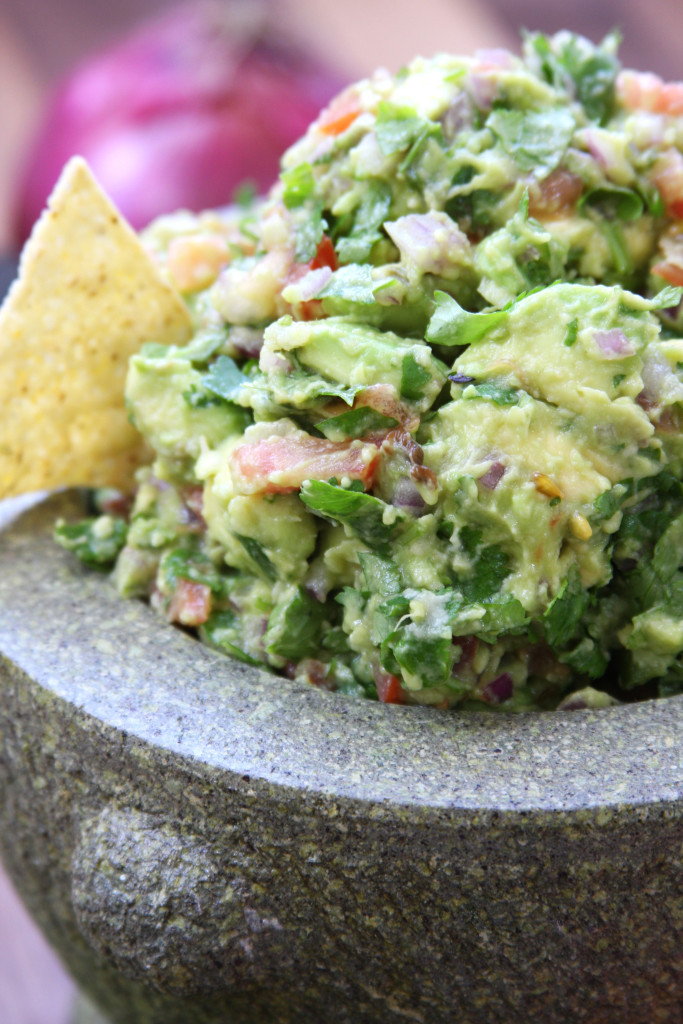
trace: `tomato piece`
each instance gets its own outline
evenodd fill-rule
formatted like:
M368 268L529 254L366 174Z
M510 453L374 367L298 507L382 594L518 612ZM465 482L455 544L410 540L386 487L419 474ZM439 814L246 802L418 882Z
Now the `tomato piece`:
M167 612L169 621L189 626L199 626L208 620L211 610L211 591L207 585L189 580L181 577L178 581Z
M332 241L327 235L323 235L317 247L316 255L309 261L308 266L311 269L319 269L323 267L329 267L334 271L338 269L339 265L336 253Z
M661 277L669 283L675 286L683 286L683 267L674 264L669 262L661 262L654 265L651 272L657 276Z
M316 124L317 129L324 134L336 136L344 132L356 119L363 112L357 94L351 90L345 90L332 100L330 104L320 114Z
M230 463L235 489L242 493L289 493L299 489L306 479L326 481L333 477L340 479L344 477L361 481L366 489L372 485L379 460L379 449L370 443L359 445L353 441L335 442L306 435L302 436L278 436L237 446L232 453Z
M655 163L652 174L652 180L658 189L665 204L668 215L675 219L683 219L683 157L676 149L669 149Z
M643 110L671 116L680 116L683 112L683 82L665 82L656 74L625 70L617 77L617 98L624 107L633 110Z
M378 667L374 672L374 678L377 690L379 700L384 703L402 704L405 703L405 695L398 677L385 671Z

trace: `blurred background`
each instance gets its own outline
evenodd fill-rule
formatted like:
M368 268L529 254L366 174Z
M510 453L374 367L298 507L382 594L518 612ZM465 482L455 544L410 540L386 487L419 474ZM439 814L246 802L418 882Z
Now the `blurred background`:
M447 51L463 53L502 45L518 51L520 28L549 32L568 27L597 41L616 26L624 36L620 53L624 65L656 72L665 78L683 80L683 2L671 0L573 0L572 5L554 5L545 0L317 0L203 0L178 6L163 0L1 0L0 11L0 298L3 290L2 256L14 258L65 160L72 152L85 152L127 216L139 227L159 212L183 205L196 208L229 202L244 177L263 189L277 176L277 157L340 87L382 65L394 72L415 55ZM75 990L28 917L0 866L0 1024L66 1024L72 1019Z

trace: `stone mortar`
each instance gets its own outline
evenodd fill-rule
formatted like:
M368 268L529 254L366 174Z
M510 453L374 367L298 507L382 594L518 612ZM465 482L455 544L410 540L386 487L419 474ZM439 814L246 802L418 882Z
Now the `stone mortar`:
M448 713L355 701L270 676L229 660L161 621L141 602L121 602L106 576L84 569L52 543L54 517L77 510L74 494L53 499L24 514L0 535L0 845L5 863L33 915L83 988L114 1022L148 1024L499 1024L648 1024L680 1021L683 992L681 697L598 711L510 716Z

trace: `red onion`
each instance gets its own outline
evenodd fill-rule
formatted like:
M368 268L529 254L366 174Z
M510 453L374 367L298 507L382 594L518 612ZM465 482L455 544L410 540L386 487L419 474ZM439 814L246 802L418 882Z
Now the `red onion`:
M466 88L477 107L483 110L487 110L491 109L492 104L498 93L498 83L494 77L487 73L482 68L483 73L478 73L472 69L468 71L463 80Z
M474 106L471 98L466 92L460 91L440 119L444 140L450 144L462 130L470 127L474 124L475 116Z
M511 52L503 48L488 48L475 51L474 58L477 62L479 67L483 69L490 69L513 70L516 63L515 59Z
M460 262L463 256L471 248L468 239L446 213L431 211L425 214L410 214L384 224L385 229L400 251L402 259L408 258L424 273L442 274L451 266Z
M492 491L495 490L498 484L506 472L506 468L501 462L494 462L484 475L479 477L477 482L487 489Z
M511 675L507 672L500 675L486 685L482 692L482 697L491 704L499 704L510 698L513 692L513 680Z
M416 516L422 515L426 508L426 504L414 482L409 477L401 477L397 482L394 489L391 500L391 504L400 509L408 512Z
M263 346L263 331L258 329L244 326L232 326L230 330L229 341L232 348L240 357L248 359L258 359Z
M141 227L157 215L183 207L196 210L228 204L236 187L247 178L263 191L276 179L282 151L299 137L344 82L301 49L281 42L276 24L271 27L266 4L257 2L221 3L207 0L177 8L148 22L121 43L87 60L66 80L53 99L23 175L15 231L18 242L25 238L36 220L65 161L76 152L84 156L107 191L135 227Z
M617 359L633 355L636 350L632 343L627 337L622 330L617 328L606 331L600 331L595 333L594 338L598 346L606 359Z
M647 411L657 405L668 405L683 400L683 385L666 360L660 353L652 350L648 352L641 371L641 376L643 383L643 390L637 397L638 403Z

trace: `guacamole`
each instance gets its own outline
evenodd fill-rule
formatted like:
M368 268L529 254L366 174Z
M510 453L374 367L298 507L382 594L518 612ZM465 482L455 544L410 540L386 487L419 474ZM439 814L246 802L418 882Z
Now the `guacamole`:
M130 418L154 452L129 507L120 494L99 493L99 516L57 529L59 541L93 564L110 565L122 596L147 598L161 615L233 657L352 696L443 708L521 710L592 706L679 692L683 675L683 312L683 86L620 68L612 36L597 46L576 35L528 35L521 58L499 50L417 60L394 77L382 72L343 91L283 158L281 178L267 198L199 216L182 212L157 220L142 238L191 311L195 334L186 346L145 345L130 361L125 391Z

